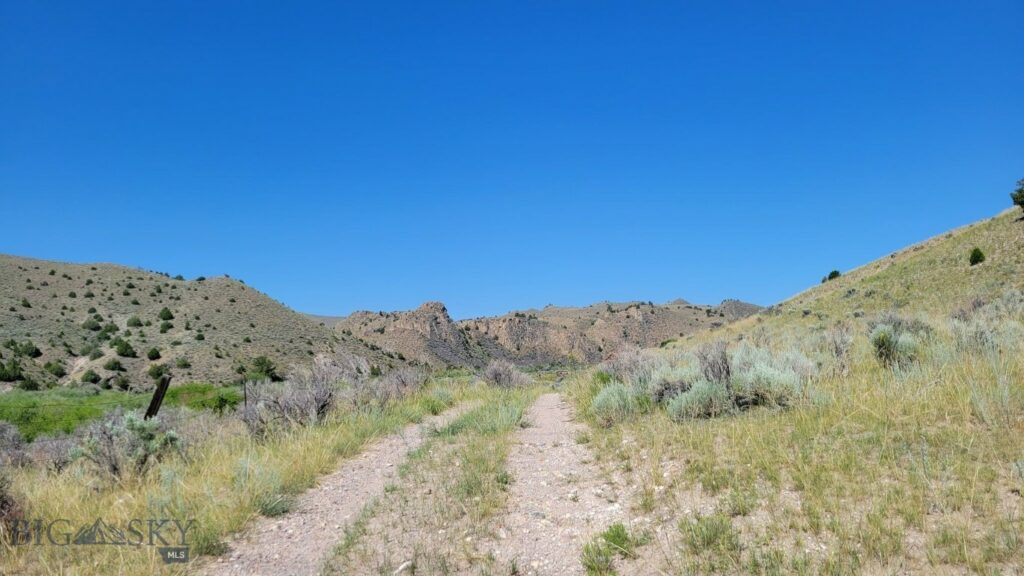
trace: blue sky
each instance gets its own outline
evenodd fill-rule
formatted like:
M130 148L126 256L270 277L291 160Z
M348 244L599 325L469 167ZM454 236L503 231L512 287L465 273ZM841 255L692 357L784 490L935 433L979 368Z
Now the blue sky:
M718 301L731 296L768 305L815 283L832 268L849 269L918 240L999 212L1024 168L1024 5L1020 2L323 2L1 2L0 9L0 252L75 262L115 262L191 276L230 273L300 311L339 315L358 309L409 309L426 300L443 300L457 318L553 304L575 305L610 299Z

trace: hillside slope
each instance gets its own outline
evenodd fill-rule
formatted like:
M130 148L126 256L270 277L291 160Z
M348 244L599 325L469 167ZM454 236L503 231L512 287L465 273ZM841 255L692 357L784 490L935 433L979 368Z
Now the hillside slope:
M1024 425L1024 221L1016 209L916 244L811 288L752 317L678 340L666 349L627 356L601 367L607 372L584 374L567 385L580 413L594 424L590 443L609 474L625 473L623 508L644 511L636 523L655 518L646 528L659 545L646 548L619 573L1019 574L1024 566L1024 462L1020 446ZM615 401L630 394L644 394L650 406ZM972 266L968 256L977 247L987 259ZM711 531L722 536L714 540L701 537Z
M1024 224L1020 210L1015 208L988 219L964 226L908 247L850 271L838 278L813 287L763 311L759 316L729 328L735 330L766 318L781 317L780 324L790 322L823 324L827 321L867 317L886 311L899 311L906 314L925 314L946 316L978 299L987 300L1002 295L1007 289L1024 289ZM972 267L968 254L977 246L987 256L985 261Z
M147 373L152 364L165 364L173 371L177 382L196 381L228 382L250 368L253 358L266 355L282 372L296 364L306 363L316 354L354 353L382 366L397 362L353 339L338 336L328 328L297 313L238 280L222 277L188 281L157 273L110 264L80 265L0 255L0 341L11 345L0 348L0 360L10 362L15 355L13 340L21 347L30 342L39 350L17 355L24 374L42 384L78 382L90 369L104 382L121 376L120 386L147 387L151 380ZM120 355L113 349L118 337L129 343L135 354ZM151 361L146 354L155 347L160 357ZM114 361L120 364L120 369L105 369Z

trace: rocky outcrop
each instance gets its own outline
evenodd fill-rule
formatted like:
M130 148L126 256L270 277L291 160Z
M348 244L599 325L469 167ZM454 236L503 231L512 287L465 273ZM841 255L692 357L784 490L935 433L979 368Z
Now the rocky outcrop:
M625 344L649 347L701 330L716 327L754 312L760 308L731 299L716 307L693 305L681 299L660 306L650 302L600 303L585 307L559 307L550 305L540 310L528 310L499 316L453 321L442 303L429 302L410 312L360 312L336 322L335 329L345 337L355 337L397 358L435 366L481 366L491 359L503 358L521 365L540 366L563 364L586 364L598 361Z

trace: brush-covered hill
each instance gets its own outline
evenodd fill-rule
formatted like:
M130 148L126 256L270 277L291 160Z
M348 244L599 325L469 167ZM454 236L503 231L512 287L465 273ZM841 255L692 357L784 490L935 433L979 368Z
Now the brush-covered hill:
M1014 208L989 219L970 224L895 252L807 290L777 305L767 308L760 317L781 317L780 323L795 318L804 319L804 323L869 317L884 311L897 311L907 314L948 315L977 299L988 300L1001 295L1009 289L1024 287L1024 223L1021 219L1021 210ZM977 247L986 256L983 262L971 265L970 254Z
M623 355L566 385L579 413L594 423L589 444L608 470L624 474L623 508L639 511L635 520L659 545L645 547L616 567L621 573L1020 574L1024 557L1024 463L1020 440L1024 433L1024 222L1017 208L909 247L819 284L747 319L682 338L663 349ZM985 255L984 262L970 257L976 248Z
M8 368L16 363L23 378L4 373L0 385L9 385L27 378L42 386L85 381L144 389L152 382L148 372L153 365L164 364L174 373L176 382L200 381L227 382L252 369L255 357L268 357L282 373L293 365L308 363L315 354L356 354L381 367L401 363L292 310L238 280L224 277L188 279L110 264L79 265L0 255L0 361Z
M710 328L718 327L756 312L761 307L729 299L718 306L699 306L679 300L657 306L651 302L599 303L584 307L548 306L542 309L511 312L502 316L453 321L442 303L428 302L415 310L406 312L358 312L334 322L334 329L342 336L357 339L390 352L397 357L435 366L481 366L491 359L502 358L527 366L546 366L564 364L589 364L601 360L611 352L627 344L643 347L656 346L668 340Z

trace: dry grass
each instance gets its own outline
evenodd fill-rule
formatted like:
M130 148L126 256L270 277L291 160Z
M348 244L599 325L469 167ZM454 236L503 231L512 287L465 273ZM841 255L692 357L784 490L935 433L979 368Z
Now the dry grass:
M386 495L366 507L362 515L346 529L344 540L326 566L324 574L391 574L404 564L411 563L410 574L508 573L493 557L482 551L480 544L493 536L489 521L507 502L506 490L512 479L504 467L514 430L523 424L523 415L538 393L536 388L513 390L490 389L483 396L484 404L438 430L400 468L400 481L386 489Z
M749 340L782 352L797 348L816 360L820 368L805 399L786 409L753 409L731 416L676 423L661 409L610 428L594 425L590 438L602 465L628 475L635 484L633 514L651 519L656 527L648 561L670 573L831 574L890 573L1019 573L1024 567L1024 392L1024 343L1018 330L1024 318L1005 318L999 347L966 346L950 324L949 313L977 297L988 299L1022 285L1024 227L1013 214L1006 214L852 272L783 304L780 313L762 315L679 345L690 350L711 339ZM890 369L878 361L867 336L869 319L890 308L924 320L936 330L921 341L917 361ZM582 374L568 386L581 414L590 414L589 406L600 386ZM968 246L980 245L991 258L972 269L967 262ZM841 338L829 332L844 321Z
M482 388L467 386L465 379L443 383L447 393L437 394L432 386L385 408L336 411L321 425L294 428L261 441L252 438L237 419L224 419L207 431L208 437L185 457L168 460L148 474L111 483L77 464L58 474L33 467L15 471L13 491L27 509L27 518L65 518L75 527L102 517L109 524L123 524L130 518L165 518L194 519L195 525L189 536L192 556L219 553L223 536L242 528L246 522L260 513L273 514L286 510L290 497L313 485L319 476L336 468L340 460L358 453L371 439L392 432L409 423L417 421L447 405L480 395ZM0 562L0 574L110 574L115 567L118 574L163 574L184 573L184 567L162 564L152 547L98 546L23 546L5 550Z

